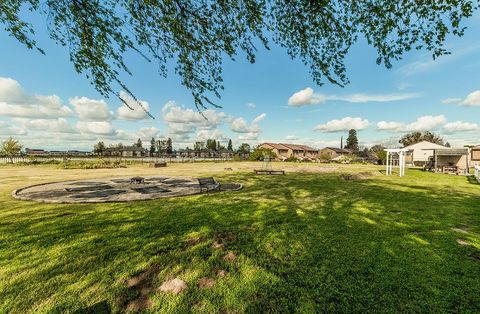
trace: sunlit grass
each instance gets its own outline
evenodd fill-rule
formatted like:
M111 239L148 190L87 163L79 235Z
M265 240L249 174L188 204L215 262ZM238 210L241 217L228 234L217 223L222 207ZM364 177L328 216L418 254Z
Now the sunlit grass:
M150 297L154 305L147 311L168 313L195 312L204 313L315 312L480 312L480 186L461 176L436 175L411 169L404 178L382 176L376 166L339 166L342 172L371 171L374 175L365 180L343 181L337 173L308 173L290 172L285 176L254 176L250 171L259 164L229 163L235 172L223 171L224 164L175 165L159 170L138 166L126 169L64 170L51 167L23 168L0 168L0 313L49 312L124 311L128 302L136 298L140 292L127 288L126 281L156 264L159 268L152 277ZM126 176L135 174L156 175L214 175L219 181L242 182L246 188L236 192L126 203L90 204L45 204L13 200L9 195L13 189L34 183L67 179L100 177L112 175ZM166 294L156 290L164 281L177 277L185 281L189 287L179 295ZM203 277L215 278L216 282L212 288L199 288L196 281ZM276 165L293 171L313 169L319 165ZM233 262L223 259L229 251L237 257ZM212 246L216 240L225 246L216 250ZM226 277L217 277L218 270L227 270ZM460 238L466 245L458 244Z

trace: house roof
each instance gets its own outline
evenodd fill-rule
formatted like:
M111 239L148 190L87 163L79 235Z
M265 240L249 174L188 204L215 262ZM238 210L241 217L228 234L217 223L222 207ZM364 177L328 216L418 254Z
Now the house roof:
M443 148L445 148L445 146L427 141L423 141L407 146L403 148L408 149L414 149L418 147L423 147L423 149Z
M282 150L286 150L290 149L293 150L310 151L314 151L316 152L317 150L313 148L306 145L297 144L281 143L264 143L259 146L263 145L267 145L275 149Z
M324 149L329 149L335 151L337 153L351 153L351 151L346 149L333 147L327 147Z
M271 143L264 143L259 146L263 145L267 145L275 149L280 149L285 150L287 149L288 151L288 147L285 147L285 146L281 144Z
M434 149L434 151L435 155L442 156L455 156L468 155L468 149L462 149L448 148L445 148L441 149Z
M317 151L317 150L311 147L304 145L298 144L294 144L280 143L280 145L282 145L290 149L295 150L312 151Z

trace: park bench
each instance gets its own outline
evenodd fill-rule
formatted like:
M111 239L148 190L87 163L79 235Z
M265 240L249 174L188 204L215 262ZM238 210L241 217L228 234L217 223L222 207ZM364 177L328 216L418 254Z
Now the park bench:
M145 179L142 177L136 176L138 177L133 177L130 179L130 183L133 184L143 184Z
M220 185L213 177L209 177L207 178L199 178L198 180L200 187L200 191L203 192L203 191L207 192L219 189Z

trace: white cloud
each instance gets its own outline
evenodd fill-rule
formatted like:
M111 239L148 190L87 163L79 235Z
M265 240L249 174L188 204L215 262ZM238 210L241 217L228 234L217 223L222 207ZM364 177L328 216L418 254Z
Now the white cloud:
M139 129L136 135L137 138L145 138L158 137L159 135L159 129L155 127L144 127Z
M445 104L457 104L463 100L460 98L447 98L440 101L442 102L440 103Z
M78 115L80 120L85 121L110 121L113 117L113 112L109 111L107 103L103 100L98 100L92 99L85 97L75 97L68 100L72 106L73 106Z
M466 106L480 106L480 90L476 90L467 95L467 97L459 104Z
M419 93L402 93L380 94L371 94L361 93L346 95L325 95L314 93L313 89L309 88L305 89L295 93L289 98L288 103L289 106L297 107L305 105L317 104L324 103L329 100L350 102L351 103L385 102L390 102L410 99L419 97Z
M351 129L362 130L367 128L370 124L368 120L356 117L345 117L337 121L337 119L329 121L325 124L317 125L313 130L319 130L323 132L338 132L347 131Z
M120 98L124 100L133 110L130 109L124 104L117 109L117 118L125 120L141 120L149 118L147 114L142 108L143 107L146 111L150 111L149 103L145 101L141 100L136 101L129 95L125 91L120 91Z
M185 127L172 126L172 124L185 124L190 125L190 129L194 130L196 128L211 129L215 128L224 121L226 117L225 113L221 112L211 109L206 110L200 113L189 108L185 109L179 106L174 102L174 101L170 101L166 103L162 109L163 117L165 121L169 126L169 128L173 130L178 129L184 130L187 128Z
M294 135L288 135L284 138L287 140L294 141L294 140L298 140L300 138Z
M111 123L106 121L78 121L76 125L77 129L82 133L88 134L109 135L113 135L116 133Z
M62 118L56 119L16 119L17 122L23 125L23 127L29 130L42 131L46 132L59 133L76 133L76 130L70 125L66 119Z
M3 115L13 117L38 118L54 118L71 116L72 112L68 107L62 105L60 97L53 95L43 96L45 95L30 95L24 92L21 86L17 81L10 78L0 77L0 115Z
M355 94L347 95L340 96L334 95L326 97L329 100L339 100L354 103L380 102L388 102L397 101L415 98L419 97L419 94L415 93L403 93L381 94L372 94L359 93Z
M424 116L418 117L415 121L408 124L401 122L390 121L390 122L385 121L381 121L377 123L377 128L378 130L394 132L400 132L423 131L429 131L437 129L440 126L446 123L447 121L444 115L434 116L428 115Z
M266 117L266 113L262 113L253 119L251 124L247 123L244 118L240 117L233 120L230 125L230 129L234 132L239 133L252 133L250 134L257 133L257 135L260 131L260 128L258 124L261 121Z
M263 120L264 120L265 116L266 118L266 113L263 113L259 115L251 122L254 124L256 124Z
M383 121L381 121L377 123L377 130L386 131L393 131L395 132L403 130L405 128L405 124L404 123L391 121L392 122Z
M446 123L446 119L445 116L441 115L436 116L426 115L428 116L424 116L417 118L417 120L407 125L406 126L407 131L425 131L437 129L439 126Z
M0 122L0 137L10 136L17 135L25 135L27 134L27 130L25 128L21 127L11 126L6 123L7 122L1 121Z
M324 95L314 93L313 89L309 87L306 88L295 93L288 99L288 105L293 107L297 107L305 105L319 104L325 102L326 98Z
M256 104L254 103L247 103L246 106L250 108L256 108Z
M451 122L444 125L443 128L445 132L450 133L473 131L475 131L480 130L479 125L476 123L472 123L460 121L454 121L456 122Z

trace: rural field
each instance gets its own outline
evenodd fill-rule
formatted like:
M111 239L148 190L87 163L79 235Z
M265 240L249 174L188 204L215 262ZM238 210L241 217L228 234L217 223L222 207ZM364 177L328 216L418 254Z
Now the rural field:
M146 165L134 165L124 169L61 169L55 166L1 166L0 172L0 313L103 313L136 311L170 313L227 313L402 312L480 312L480 185L473 178L428 173L408 168L405 177L384 176L382 167L367 165L329 165L297 163L274 163L273 167L286 170L286 176L255 176L252 170L261 166L260 162L170 164L165 168L150 168ZM49 204L15 200L10 193L17 188L44 182L134 175L149 176L212 176L221 182L236 182L244 184L242 190L145 201L91 204ZM177 277L186 283L186 288L178 294L162 292L160 288L164 282Z

